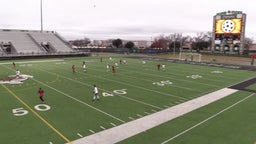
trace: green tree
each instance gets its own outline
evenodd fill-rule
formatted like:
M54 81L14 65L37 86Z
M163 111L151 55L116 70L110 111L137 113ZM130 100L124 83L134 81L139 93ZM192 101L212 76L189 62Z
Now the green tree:
M113 40L112 43L116 48L120 48L118 47L122 46L122 40L120 39L115 39L117 40Z
M125 48L127 48L131 51L134 47L136 45L132 42L130 41L125 44Z

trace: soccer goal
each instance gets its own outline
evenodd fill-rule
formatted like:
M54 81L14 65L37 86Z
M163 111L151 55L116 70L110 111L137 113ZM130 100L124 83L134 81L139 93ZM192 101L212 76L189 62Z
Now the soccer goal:
M180 53L179 54L179 60L188 61L202 62L201 61L201 54L197 53L186 53L182 52Z

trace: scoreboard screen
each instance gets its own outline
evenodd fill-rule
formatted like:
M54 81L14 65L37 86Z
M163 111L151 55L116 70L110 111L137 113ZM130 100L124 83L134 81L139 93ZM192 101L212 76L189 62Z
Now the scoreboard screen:
M217 32L214 32L220 34L229 33L236 34L241 33L241 31L242 19L224 19L220 20L216 20L216 29L215 31Z
M219 43L224 44L240 44L240 40L242 23L242 19L222 19L220 20L216 20L215 38L215 44Z

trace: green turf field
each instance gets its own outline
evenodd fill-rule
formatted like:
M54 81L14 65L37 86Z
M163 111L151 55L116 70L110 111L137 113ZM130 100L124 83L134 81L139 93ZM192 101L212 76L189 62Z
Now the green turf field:
M112 56L111 61L108 56L102 57L102 63L99 56L91 56L93 57L46 59L16 60L16 68L12 67L12 61L0 61L0 79L6 79L9 75L14 75L17 68L24 74L33 76L33 78L26 80L21 84L1 84L0 89L0 110L1 124L0 134L1 143L12 144L61 144L70 142L75 140L134 120L139 118L173 106L220 89L240 82L246 80L255 76L255 72L223 68L184 64L153 60L145 60L146 64L142 64L142 59L127 58L119 56ZM256 142L255 108L256 102L255 96L248 92L244 92L240 91L232 95L154 128L120 142L127 144L155 144L166 143L183 144L187 143L194 144L224 144L228 143L237 144L245 143L252 144ZM99 89L100 101L92 101L94 83ZM37 92L39 87L42 87L45 92L45 102L41 102ZM115 74L111 70L107 73L106 64L114 65L115 62L119 64ZM166 70L157 70L157 64L162 64L166 65ZM86 72L83 71L82 66L84 60L88 68ZM71 66L76 65L76 73L72 72ZM120 59L126 60L127 64L120 64ZM255 85L251 87L255 90Z
M255 84L248 86L247 89L254 90L256 90L256 84Z

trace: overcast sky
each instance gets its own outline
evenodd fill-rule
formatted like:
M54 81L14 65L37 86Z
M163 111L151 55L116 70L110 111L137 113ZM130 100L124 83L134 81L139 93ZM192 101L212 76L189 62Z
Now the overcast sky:
M247 14L246 30L246 37L254 38L256 41L256 1L254 0L43 0L43 30L56 31L68 40L73 39L80 39L86 37L92 40L101 40L113 38L117 38L133 40L139 39L148 40L162 34L167 35L175 33L183 33L183 35L195 35L195 33L212 31L213 21L213 17L216 13L230 10L241 11ZM40 0L0 0L1 4L0 13L0 29L18 29L39 30L41 29L40 12Z

